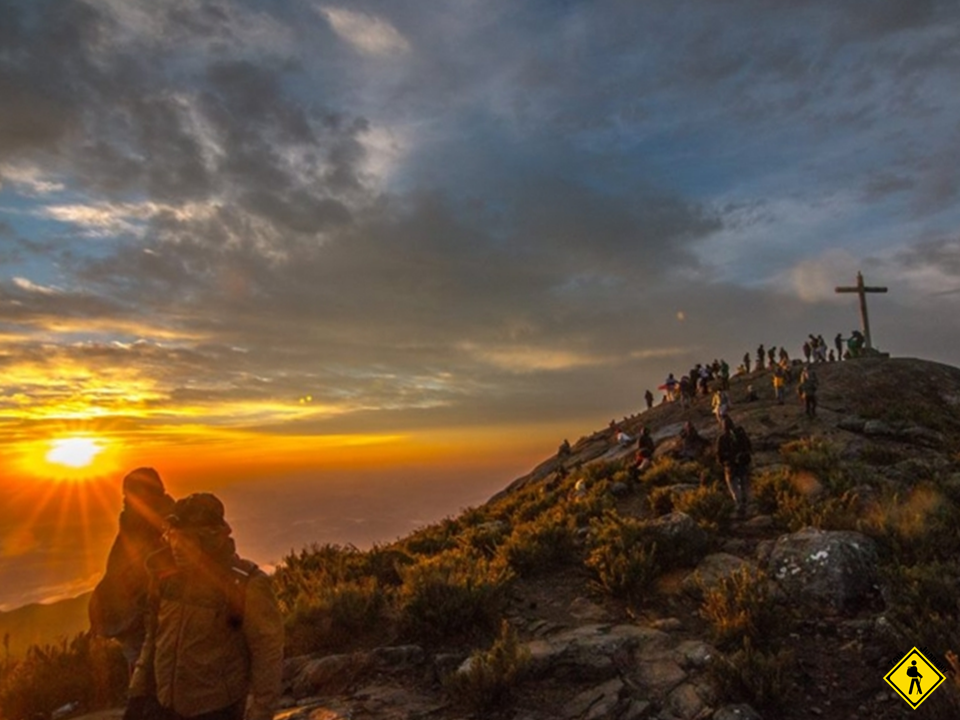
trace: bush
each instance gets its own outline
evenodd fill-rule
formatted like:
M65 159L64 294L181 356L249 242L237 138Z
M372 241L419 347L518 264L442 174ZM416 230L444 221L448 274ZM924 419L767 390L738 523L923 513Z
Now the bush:
M710 666L711 673L715 679L720 696L729 702L745 702L775 717L786 696L793 673L794 655L786 650L767 653L757 650L747 638L742 648L731 655L717 655Z
M858 496L853 493L845 493L839 497L829 497L815 501L784 490L777 497L776 519L793 533L805 527L812 527L824 530L853 530L858 528L860 517Z
M117 643L100 639L89 633L83 633L68 641L64 639L59 644L30 647L23 658L17 661L7 660L0 667L0 716L7 718L49 717L54 710L68 703L77 703L80 710L88 712L122 704L126 693L128 674L127 664Z
M638 603L659 574L660 569L657 559L657 544L648 539L649 534L644 524L636 520L621 517L611 511L591 523L590 551L585 563L595 576L594 584L602 591L632 603Z
M775 640L778 631L784 631L782 618L772 599L770 582L763 571L744 568L721 580L714 587L704 590L704 598L699 614L710 624L714 640L718 647L725 648L735 645L741 645L748 641L755 646L767 646Z
M494 562L461 551L447 553L404 568L402 585L397 598L401 629L405 636L418 641L439 643L450 640L474 639L494 632L501 615L507 587L512 575L502 562Z
M942 657L947 650L960 648L960 608L957 601L957 589L960 585L960 563L953 558L949 560L909 566L896 563L884 569L884 583L887 589L887 616L892 632L892 644L898 646L907 641L917 646L929 657Z
M505 620L501 625L499 636L490 649L473 653L468 661L466 669L456 671L445 680L445 686L454 699L464 703L479 712L488 712L506 705L516 687L522 680L528 668L530 659L529 651L519 643L515 632Z
M579 560L580 554L577 541L577 531L574 519L566 515L561 509L546 515L535 521L519 526L501 547L501 553L508 565L521 576L533 576Z
M673 501L674 510L688 514L705 530L716 533L723 532L729 528L731 515L734 509L734 502L728 493L716 487L701 486L698 489L677 494Z
M389 600L386 590L373 578L365 578L358 581L345 581L318 587L311 595L301 594L285 617L286 651L288 655L299 655L322 651L343 651L357 646L360 641L374 633L389 637L387 609Z
M652 487L660 487L681 484L699 484L702 466L695 462L681 462L669 456L664 456L653 461L651 465L640 477L641 482L645 485Z

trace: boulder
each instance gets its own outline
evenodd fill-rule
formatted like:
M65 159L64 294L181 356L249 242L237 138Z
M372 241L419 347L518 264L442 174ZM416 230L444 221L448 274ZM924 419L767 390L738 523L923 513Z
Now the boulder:
M603 720L615 716L615 711L625 692L625 686L622 680L615 678L595 687L591 687L577 695L565 708L565 717L571 720Z
M851 608L874 593L878 582L878 555L874 541L860 533L844 531L824 531L812 528L806 528L798 532L780 537L773 547L768 562L768 572L783 590L787 597L840 610Z
M567 677L578 680L607 680L618 675L620 666L628 661L633 653L662 650L669 644L669 634L650 628L632 625L603 625L594 624L583 626L525 644L530 656L530 669L533 676Z

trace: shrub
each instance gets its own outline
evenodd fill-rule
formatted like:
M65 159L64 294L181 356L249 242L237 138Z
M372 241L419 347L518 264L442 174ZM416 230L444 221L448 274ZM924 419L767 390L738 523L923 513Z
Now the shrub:
M649 505L654 516L661 516L672 512L674 508L675 495L670 487L654 487L650 492L647 499Z
M715 680L721 697L731 702L745 702L774 716L782 704L790 685L790 679L793 674L794 656L790 651L784 650L766 653L755 648L749 639L745 639L743 647L731 655L718 654L711 663L710 670Z
M673 501L674 510L688 514L705 530L716 533L725 531L729 528L731 515L734 509L734 502L728 493L716 487L702 486L694 490L676 494Z
M664 456L653 461L651 465L640 477L642 484L654 487L659 487L680 484L699 484L702 466L695 462L681 462L669 456Z
M805 527L812 527L824 530L850 530L859 528L859 497L853 493L845 493L839 497L829 497L815 501L783 490L777 497L776 519L793 533Z
M772 599L770 583L764 571L742 568L704 591L704 598L699 614L710 624L715 643L722 648L738 645L749 641L756 646L764 646L774 641L778 628L782 633L782 618Z
M456 520L447 518L440 522L420 529L403 540L400 544L400 548L411 554L423 556L432 556L455 548L457 544L456 538L459 532L460 527Z
M363 639L373 634L390 635L387 626L388 594L376 580L368 577L358 581L344 581L317 587L313 594L299 596L296 603L288 612L285 620L286 650L289 655L306 654L319 651L341 651L354 647Z
M530 659L529 651L519 643L515 631L503 620L498 638L489 650L472 653L465 669L456 671L445 680L445 687L455 699L468 705L477 712L486 712L502 707L508 703L516 687L522 680L528 668Z
M635 603L641 600L644 592L650 587L659 573L659 565L657 559L657 544L648 540L648 532L642 522L633 519L623 518L612 512L608 512L591 523L590 551L585 564L595 575L594 586L613 596Z
M546 515L535 521L519 526L501 547L502 554L509 566L522 576L532 576L571 563L579 557L575 520L565 514L561 509Z
M859 525L862 531L876 539L885 556L895 558L907 565L933 562L957 552L960 548L960 515L957 504L951 501L932 485L924 484L910 491L905 497L895 494L884 497L863 516Z
M502 563L489 561L485 558L463 552L451 551L403 569L403 582L397 598L402 633L408 637L427 642L442 642L453 639L469 639L490 634L495 630L501 614L507 586L512 574Z
M787 493L795 495L799 494L792 483L790 471L782 468L773 471L765 470L756 474L753 480L752 492L760 512L764 514L773 514L778 509L778 503L781 493Z
M947 650L960 648L960 609L957 602L957 588L960 584L960 565L956 559L941 561L909 566L896 563L884 568L884 577L887 594L888 607L886 615L892 631L892 642L898 646L907 641L920 647L928 657L942 656Z
M127 663L118 644L98 638L89 633L83 633L68 641L64 639L58 644L30 647L23 658L16 661L6 660L0 668L0 716L10 718L49 717L54 710L68 703L78 703L80 709L88 712L121 704L125 697L128 675Z

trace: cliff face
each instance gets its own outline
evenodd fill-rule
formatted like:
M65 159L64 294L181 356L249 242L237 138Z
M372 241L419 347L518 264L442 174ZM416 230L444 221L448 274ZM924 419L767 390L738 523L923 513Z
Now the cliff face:
M502 560L513 572L502 613L510 630L487 652L493 637L462 643L417 641L342 654L308 654L288 660L289 703L317 695L302 712L331 717L500 717L534 720L761 718L906 718L914 712L882 678L915 645L944 673L946 651L960 647L960 624L956 588L960 573L960 369L920 360L871 358L816 366L820 403L815 417L807 417L791 381L783 404L776 403L769 369L731 379L731 416L747 430L754 447L749 518L735 519L712 449L719 429L706 396L688 406L664 403L572 442L569 452L549 458L480 507L393 546L404 553L442 536L450 549L493 564ZM646 425L658 444L652 466L637 476L629 469L637 446L617 442L618 429L635 436ZM960 717L956 686L949 679L923 705L927 717ZM696 459L685 456L677 433L689 420L705 440ZM759 398L747 400L750 385Z

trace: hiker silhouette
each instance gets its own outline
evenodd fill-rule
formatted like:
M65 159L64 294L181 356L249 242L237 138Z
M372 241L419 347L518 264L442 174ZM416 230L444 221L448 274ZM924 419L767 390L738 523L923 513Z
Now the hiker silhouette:
M907 676L912 678L908 692L908 694L912 694L914 685L916 683L917 691L921 695L923 694L920 685L920 680L922 676L916 666L918 661L912 660L911 667L906 670Z

